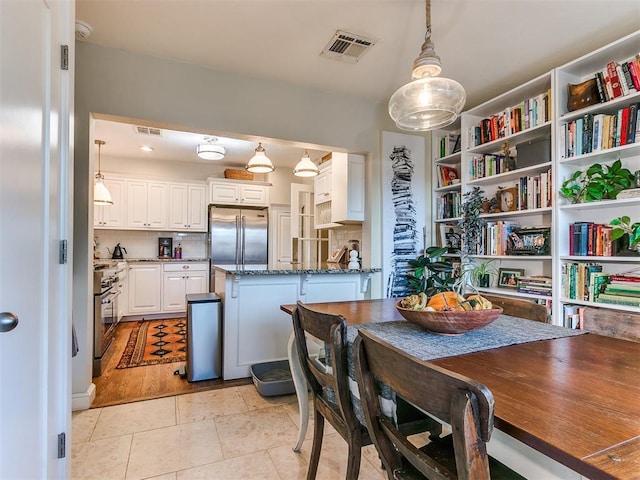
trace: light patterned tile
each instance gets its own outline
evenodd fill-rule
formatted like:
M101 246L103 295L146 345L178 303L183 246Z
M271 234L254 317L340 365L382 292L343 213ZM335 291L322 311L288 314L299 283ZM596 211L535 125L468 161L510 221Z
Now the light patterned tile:
M224 459L220 445L214 420L210 419L203 421L168 427L134 434L126 477L127 480L141 479L203 465Z
M260 394L255 386L252 384L250 385L245 385L238 387L239 390L249 410L254 410L283 405L288 404L297 403L297 398L295 394L269 397L264 397Z
M263 451L243 456L221 461L190 469L179 471L177 475L177 480L228 480L232 479L253 480L279 480L281 479L267 451Z
M243 398L238 389L234 387L182 395L177 397L177 416L179 424L191 422L233 414L244 412L248 410Z
M95 441L73 445L71 451L71 480L102 480L106 479L113 480L120 480L124 479L132 440L132 435L124 435Z
M96 409L91 409L73 412L72 413L72 434L71 436L72 446L80 443L88 442L90 439L102 410L100 407Z
M176 396L113 406L103 408L91 438L93 440L126 434L147 431L176 424Z
M348 454L348 448L346 443L338 433L324 436L316 480L332 480L340 478L345 478ZM292 480L305 480L312 443L306 441L300 454L293 452L291 448L281 447L270 449L269 453L281 477ZM374 466L370 461L371 452L367 449L363 449L360 471L359 480L381 480L386 478L383 470L377 466L381 464L377 460Z
M297 437L297 428L282 406L262 409L218 418L216 423L223 452L226 459L244 455L282 445L293 446Z

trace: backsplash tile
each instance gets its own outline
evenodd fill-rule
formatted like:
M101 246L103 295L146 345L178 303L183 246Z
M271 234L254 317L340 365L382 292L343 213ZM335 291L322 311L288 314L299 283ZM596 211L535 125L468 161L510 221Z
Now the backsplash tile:
M101 259L111 258L109 251L113 251L113 247L118 243L126 249L125 258L156 258L158 254L158 237L172 237L174 249L179 243L182 248L182 258L186 259L193 258L206 258L207 254L206 233L187 233L148 231L108 230L95 230L94 237L98 245L97 250Z

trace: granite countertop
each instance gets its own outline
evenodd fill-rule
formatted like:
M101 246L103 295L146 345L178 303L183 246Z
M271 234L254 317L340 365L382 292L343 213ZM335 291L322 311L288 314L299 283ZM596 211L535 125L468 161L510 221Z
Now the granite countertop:
M371 273L380 272L381 268L368 267L364 266L358 269L349 269L346 265L331 263L297 264L284 262L271 265L211 265L214 269L235 275L284 275L307 274L328 274L363 273Z

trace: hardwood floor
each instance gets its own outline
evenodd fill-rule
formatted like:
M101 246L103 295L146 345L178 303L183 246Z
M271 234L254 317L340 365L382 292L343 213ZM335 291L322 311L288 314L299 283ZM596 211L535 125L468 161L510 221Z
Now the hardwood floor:
M220 379L206 380L191 383L178 375L174 375L174 371L184 366L186 362L179 362L122 369L115 368L121 357L132 329L137 322L123 322L118 325L116 332L116 337L112 346L113 352L102 375L93 379L96 389L96 397L90 408L95 408L194 392L234 386L250 384L251 378L226 381Z

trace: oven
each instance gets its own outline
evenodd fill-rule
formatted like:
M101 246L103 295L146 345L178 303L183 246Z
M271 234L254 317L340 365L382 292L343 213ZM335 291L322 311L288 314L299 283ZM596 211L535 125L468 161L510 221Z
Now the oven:
M117 277L105 269L94 271L94 314L93 377L101 375L109 358L109 348L115 336L115 330L118 320L118 299L120 295L120 291L116 288L117 284Z

